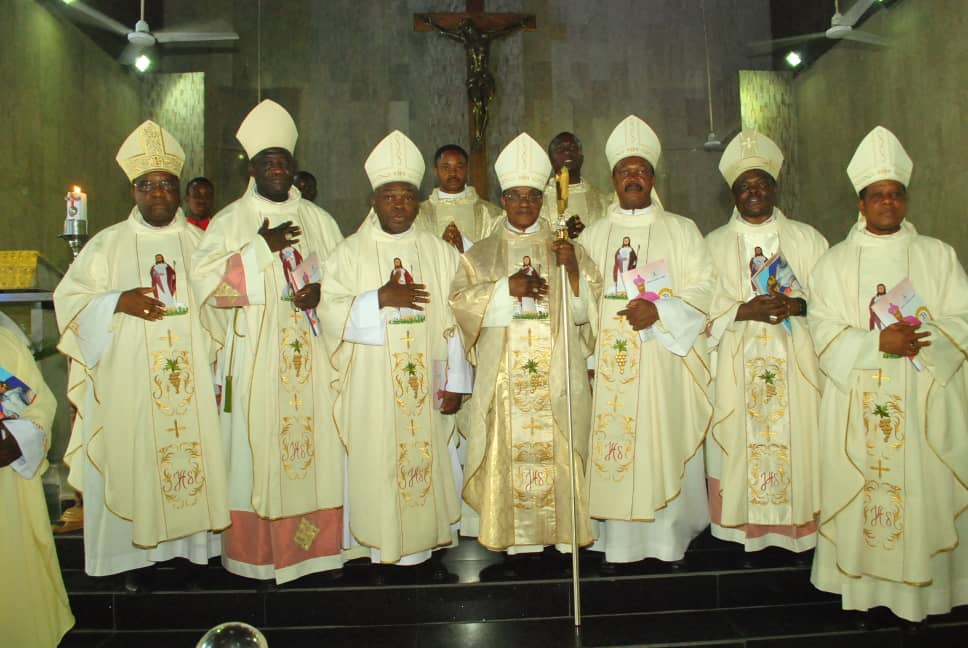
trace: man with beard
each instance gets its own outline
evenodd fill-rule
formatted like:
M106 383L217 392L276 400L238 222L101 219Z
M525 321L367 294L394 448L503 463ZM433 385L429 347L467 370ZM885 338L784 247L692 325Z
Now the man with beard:
M859 218L844 241L832 247L817 263L809 282L811 298L808 321L825 378L819 419L822 496L817 546L811 580L819 589L841 595L844 609L866 610L885 605L898 617L917 622L932 614L942 614L968 602L968 518L968 382L965 365L968 342L968 278L951 245L920 234L906 217L913 163L893 133L878 125L861 142L846 170L857 195ZM918 300L903 304L905 317L925 309L924 323L894 322L882 329L870 327L869 301L872 287L883 282L889 291L907 278Z
M500 216L500 208L477 195L475 188L467 184L468 156L465 150L456 144L448 144L439 148L434 155L434 172L439 185L420 206L416 222L419 227L443 238L461 253L489 234Z
M185 305L187 312L169 313L165 302L153 296L151 272L159 256L184 275L190 275L191 257L203 233L188 224L180 207L179 177L185 154L173 136L156 124L146 120L126 139L115 158L129 179L135 205L125 220L100 231L87 243L54 292L55 311L62 336L58 348L71 359L68 397L78 407L65 459L70 466L69 482L84 495L84 539L85 571L93 577L124 573L126 589L137 591L150 586L150 572L135 571L178 557L203 566L220 552L219 536L209 533L229 526L224 459L211 377L214 349L200 322L201 297L186 281L168 286L174 300Z
M681 561L691 540L708 525L702 445L712 410L706 394L710 377L706 364L703 330L714 280L701 234L692 221L664 210L653 188L661 144L652 129L637 116L629 116L612 131L605 148L618 201L610 205L605 218L587 228L580 240L603 273L612 273L616 252L626 240L637 242L636 273L648 283L638 292L635 285L610 290L600 301L589 474L590 512L597 523L598 539L591 549L605 552L604 573L616 573L619 563L633 563L650 557L672 562ZM639 292L663 297L656 300L631 298Z
M463 499L478 515L462 526L462 535L476 536L486 548L511 554L539 554L547 544L572 552L571 469L576 470L578 525L576 536L580 546L592 542L584 491L584 470L587 448L590 396L585 363L593 333L582 331L593 326L601 278L580 248L557 238L540 214L543 190L551 169L543 149L524 132L504 148L495 164L506 218L494 232L463 256L450 296L465 347L476 365L476 386L460 425L469 445ZM570 363L575 448L568 448L565 363ZM538 301L537 312L514 312L517 299L526 297ZM560 316L562 307L569 308L569 348L565 347ZM567 267L567 285L561 285L559 267ZM510 563L517 570L527 567L527 558ZM547 268L545 277L525 269ZM531 264L522 268L526 256Z
M563 167L567 167L569 174L568 203L566 215L570 238L575 238L588 226L598 221L604 216L609 198L582 178L582 169L584 158L581 140L571 132L561 132L550 141L548 148L548 156L552 166L552 175L545 187L541 215L556 230L559 225L559 217L557 209L557 186L554 175Z
M472 386L472 376L454 329L454 318L445 297L457 267L459 253L437 236L413 226L418 210L418 189L424 173L424 162L418 148L402 132L393 131L376 146L364 164L373 189L370 212L360 229L337 247L324 266L323 335L336 372L334 419L348 455L348 545L362 544L373 563L403 566L420 564L430 558L432 550L456 543L456 525L460 517L459 494L460 474L454 447L454 415ZM437 578L447 574L438 561L434 563Z
M713 536L743 544L748 553L773 545L799 553L816 546L815 514L819 510L818 417L821 378L806 321L807 295L801 288L828 243L813 227L790 219L776 206L776 180L784 158L774 141L753 130L744 130L729 143L718 167L731 188L735 205L729 222L708 235L706 240L718 278L711 306L708 344L714 357L715 413L706 446L710 511ZM766 260L779 253L797 279L789 294L775 290L766 295L751 280L760 266L750 264L750 258Z
M292 185L293 151L298 134L291 115L277 103L266 99L247 115L236 135L250 159L248 170L251 178L244 195L217 214L194 256L196 267L191 279L198 295L206 297L205 323L212 336L224 346L218 374L223 388L221 423L230 449L230 507L233 526L223 534L223 563L228 571L247 577L284 583L310 573L341 567L343 472L344 454L331 424L332 406L328 386L333 378L321 339L317 337L311 314L319 302L321 284L312 281L297 291L291 282L298 264L327 258L342 236L331 215L304 199Z

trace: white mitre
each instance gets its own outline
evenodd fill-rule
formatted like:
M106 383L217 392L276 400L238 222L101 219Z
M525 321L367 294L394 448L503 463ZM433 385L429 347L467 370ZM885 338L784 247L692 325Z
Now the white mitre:
M894 180L907 187L913 170L913 163L898 139L892 132L881 126L877 126L863 138L847 167L847 173L857 193L873 183L883 180Z
M777 179L784 159L782 152L773 140L753 129L744 129L731 141L724 151L719 164L719 169L730 188L740 175L755 168L766 172L775 180Z
M605 145L605 152L609 165L609 169L613 170L619 161L628 157L641 157L650 163L654 168L657 164L661 155L661 144L655 132L641 119L634 115L629 115L614 128Z
M522 132L503 149L497 158L494 166L496 175L502 191L515 187L524 186L543 191L552 172L552 167L546 150L527 133Z
M236 137L243 147L250 160L262 151L271 148L281 148L292 154L298 137L298 133L295 122L287 110L272 100L266 99L253 108L244 119L237 132Z
M149 120L140 125L125 139L116 156L116 160L131 181L147 173L158 171L167 172L179 178L185 161L185 153L178 141L167 131L154 122Z
M374 190L383 185L392 182L405 182L420 187L425 171L424 158L414 142L399 130L394 130L377 144L364 163L364 169Z

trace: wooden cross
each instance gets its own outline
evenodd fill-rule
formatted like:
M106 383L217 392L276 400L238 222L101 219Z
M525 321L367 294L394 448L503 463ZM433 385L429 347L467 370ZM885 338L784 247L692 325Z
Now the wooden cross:
M180 432L185 429L177 423L177 419L175 419L173 427L167 428L166 431L174 431L176 438L180 438Z
M876 471L878 474L878 479L882 479L883 472L889 472L891 469L882 465L882 460L879 458L877 466L870 466L869 469Z
M617 412L617 408L624 405L620 400L617 393L612 400L605 403L613 408L613 413Z
M406 343L408 351L409 350L413 341L415 341L414 336L413 338L408 328L405 333L404 337L400 338L400 340Z
M877 381L879 387L881 387L883 381L890 381L891 379L890 377L883 374L882 369L879 369L877 373L873 375L873 379Z
M435 31L462 44L465 50L467 67L467 103L470 150L470 177L473 185L482 198L488 198L488 160L486 146L486 132L489 103L495 93L495 81L488 67L490 43L496 39L517 31L536 31L536 20L534 15L511 13L485 13L483 0L466 0L464 13L427 13L414 15L414 31L422 32Z
M167 341L170 347L172 347L175 340L176 342L179 338L173 335L169 328L166 335L161 337L157 340L163 341Z
M412 436L415 436L416 430L421 429L421 427L415 423L413 419L410 419L410 424L404 428L410 431Z

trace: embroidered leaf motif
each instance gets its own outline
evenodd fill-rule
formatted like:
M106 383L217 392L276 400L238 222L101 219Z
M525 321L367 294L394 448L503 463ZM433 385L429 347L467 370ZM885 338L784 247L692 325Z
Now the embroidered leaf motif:
M180 369L177 358L170 358L165 361L164 371L175 372L180 371Z
M293 350L295 354L300 354L302 349L302 344L298 339L288 344Z
M522 367L527 370L530 374L536 374L538 371L538 366L537 362L533 359L529 359Z
M767 370L762 374L758 376L758 377L766 382L767 384L772 385L774 384L774 380L776 377L775 373Z
M622 339L616 341L613 347L617 352L626 352L628 344L626 340Z
M404 368L410 376L414 376L416 373L417 366L412 362L410 362L406 364Z
M890 414L886 406L886 405L875 404L874 409L874 413L882 418L889 418Z

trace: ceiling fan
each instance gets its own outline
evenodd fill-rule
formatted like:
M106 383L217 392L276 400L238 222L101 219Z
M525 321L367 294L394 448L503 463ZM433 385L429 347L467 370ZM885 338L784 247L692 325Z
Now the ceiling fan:
M184 28L152 31L144 18L145 0L140 1L140 18L136 23L133 30L116 20L79 0L64 0L64 4L94 26L127 38L128 44L119 57L119 61L126 65L136 65L136 60L156 45L201 44L237 41L240 37L223 22L219 24L194 25ZM215 30L223 27L227 29L220 31Z
M854 29L854 26L870 7L875 4L876 0L858 0L843 14L840 10L840 0L835 0L835 12L831 19L831 26L825 31L784 38L748 43L747 48L751 54L765 54L782 47L796 45L813 40L826 38L833 40L849 40L879 46L885 46L889 45L889 40L872 33Z

